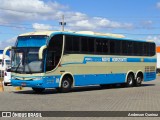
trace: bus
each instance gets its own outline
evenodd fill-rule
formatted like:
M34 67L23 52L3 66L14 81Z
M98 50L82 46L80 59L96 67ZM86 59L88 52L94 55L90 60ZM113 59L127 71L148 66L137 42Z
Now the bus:
M5 55L6 51L10 50L12 51L11 68L11 84L14 86L30 87L36 92L43 92L47 88L55 88L61 92L69 92L73 87L80 86L99 85L103 87L109 84L124 84L129 87L140 86L144 82L150 81L156 79L156 55L155 51L156 47L155 43L151 41L147 41L133 40L120 37L112 36L108 36L108 34L104 34L92 32L86 32L52 31L44 31L42 32L32 32L24 34L19 35L16 42L15 46L10 46L5 49L3 54Z

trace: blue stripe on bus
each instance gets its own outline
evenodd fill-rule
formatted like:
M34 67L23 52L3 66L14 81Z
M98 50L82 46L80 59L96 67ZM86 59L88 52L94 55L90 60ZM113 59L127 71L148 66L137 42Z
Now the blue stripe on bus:
M126 75L126 73L120 73L116 74L91 74L87 75L89 74L85 75L74 75L75 81L75 86L93 85L100 84L112 84L125 83ZM149 73L144 73L144 82L146 81L150 81L156 79L156 72L151 72Z
M88 74L74 75L74 80L75 86L84 86L91 85L106 84L110 84L125 83L126 75L126 73L115 73L110 74ZM22 86L22 84L23 84L27 85L24 87L29 87L46 88L54 88L59 87L59 82L57 82L57 80L59 81L61 76L62 75L55 75L57 76L52 76L42 77L42 79L40 80L17 80L13 79L11 80L11 84L14 86ZM144 81L150 81L156 79L156 72L146 72L148 73L144 73Z
M123 83L125 82L125 78L126 74L124 73L121 73L117 74L98 74L82 75L74 75L75 82L75 86L82 86L89 85L104 84L110 84L119 83Z
M155 62L158 60L155 58L133 58L119 57L84 57L83 63L90 62Z
M64 65L75 64L86 64L88 62L157 62L157 59L155 58L127 58L123 57L125 58L115 57L84 57L84 58L83 62L73 62L63 63L62 66Z

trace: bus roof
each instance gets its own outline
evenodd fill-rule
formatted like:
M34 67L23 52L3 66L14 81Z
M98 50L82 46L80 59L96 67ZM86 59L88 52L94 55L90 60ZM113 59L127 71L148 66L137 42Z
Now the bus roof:
M76 32L72 31L65 31L63 32L75 33L79 34L92 35L103 36L107 36L119 38L124 38L125 36L121 34L117 34L107 33L101 33L90 31L80 31ZM37 31L33 32L30 32L19 35L19 36L23 36L36 35L45 35L49 36L54 33L57 32L62 32L60 31Z
M59 31L37 31L33 32L30 32L18 35L20 36L24 36L37 35L45 35L49 36L55 32L61 32Z
M43 35L50 36L54 34L59 34L61 33L73 35L79 35L93 37L102 37L115 39L119 38L121 40L129 40L133 41L148 42L153 42L154 44L154 41L141 40L137 40L125 38L125 36L121 34L104 33L100 33L91 31L77 31L79 32L71 31L62 31L64 32L60 31L37 31L33 32L30 32L19 35L19 36L23 36L38 35Z

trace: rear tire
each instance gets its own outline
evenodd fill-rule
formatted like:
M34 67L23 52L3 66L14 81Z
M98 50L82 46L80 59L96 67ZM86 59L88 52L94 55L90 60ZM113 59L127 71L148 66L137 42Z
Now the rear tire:
M135 86L138 86L136 87L141 86L143 79L143 77L139 75L138 75L135 81Z
M58 88L58 91L62 93L66 93L70 91L71 90L72 82L72 78L70 76L66 76L62 79L61 86L62 87Z
M38 93L42 93L45 89L46 88L32 88L34 92Z
M133 74L129 74L127 77L127 79L126 86L129 87L133 87L134 85L134 75Z

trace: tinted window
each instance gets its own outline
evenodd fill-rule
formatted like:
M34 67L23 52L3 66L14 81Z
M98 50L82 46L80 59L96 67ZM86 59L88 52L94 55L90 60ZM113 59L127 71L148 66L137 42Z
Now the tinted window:
M117 55L121 55L122 54L122 50L121 45L122 41L121 40L117 40L115 43L115 54Z
M81 51L84 52L88 52L88 41L86 37L82 37L81 40Z
M54 69L58 64L60 60L62 52L63 40L63 39L62 35L55 35L57 36L53 36L49 43L49 45L47 51L47 60L46 64L47 62L46 67L46 71L50 71Z
M94 53L95 45L95 39L93 38L88 38L88 52L90 53Z
M133 55L133 42L131 41L127 41L127 50L128 48L127 52L128 50L127 54L129 55Z
M131 41L122 41L122 54L125 55L133 55L133 42Z
M96 39L96 52L98 53L102 53L103 49L102 44L103 44L103 40L101 39Z
M110 54L113 54L114 56L115 52L115 43L117 43L113 40L111 40L110 43Z
M65 45L65 50L68 51L72 51L72 47L73 45L72 41L73 41L71 36L66 36Z
M148 55L148 49L149 51L148 44L147 43L143 43L143 55L146 56Z
M108 54L109 47L109 43L107 39L96 39L96 52L99 53L104 54Z
M139 42L134 42L133 44L134 46L133 55L135 55L139 56L140 54Z
M80 42L79 37L73 37L72 40L72 51L79 51L80 49Z
M80 37L74 36L66 36L65 43L65 51L69 52L73 52L81 50L80 49Z
M144 53L143 46L143 42L139 42L138 45L138 54L139 56L143 56L143 51Z
M68 52L71 54L72 53L92 54L103 55L119 55L136 56L151 56L155 55L155 44L153 43L143 42L131 41L127 40L111 39L89 37L73 36L66 36L65 45L65 53Z
M150 46L150 56L156 55L155 54L155 50L156 52L155 48L155 46L156 48L155 43L151 43Z
M104 49L102 50L104 54L108 54L109 44L108 40L106 40L104 39L102 43L102 47Z

